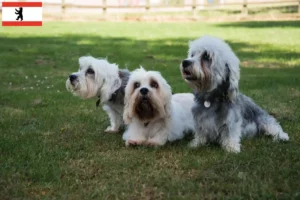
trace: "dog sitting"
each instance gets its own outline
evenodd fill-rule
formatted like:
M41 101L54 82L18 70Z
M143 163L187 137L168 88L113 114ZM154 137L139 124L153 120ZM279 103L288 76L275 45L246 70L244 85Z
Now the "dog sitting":
M242 136L252 136L261 133L272 136L276 140L281 140L285 141L289 140L288 134L284 132L276 120L265 111L258 106L248 97L240 93L238 87L240 75L239 70L239 60L233 52L227 43L220 39L209 36L202 37L189 43L188 58L182 61L180 68L183 79L195 90L195 96L196 104L192 109L195 121L196 131L194 140L190 144L191 148L211 142L218 142L226 151L240 153L240 141Z
M168 141L172 141L180 139L184 137L184 133L189 130L194 131L194 122L191 110L194 101L194 97L192 94L184 93L172 95L171 88L167 81L163 78L159 72L151 71L145 71L142 67L132 72L125 90L125 104L123 117L124 121L128 126L126 132L122 135L126 145L142 145L159 146L163 145Z
M103 109L107 112L110 120L110 124L104 132L118 132L120 127L123 123L122 117L124 105L124 101L125 87L129 78L130 74L129 70L123 70L119 69L117 65L109 63L106 59L97 59L91 56L84 56L79 58L79 71L71 74L68 78L66 82L66 86L67 90L71 92L76 96L86 99L98 97L97 106L101 103L103 105Z

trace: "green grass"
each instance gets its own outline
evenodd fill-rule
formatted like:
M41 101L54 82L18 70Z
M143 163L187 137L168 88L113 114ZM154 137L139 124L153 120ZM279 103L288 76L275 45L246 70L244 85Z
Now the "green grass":
M288 21L286 22L255 22L208 24L202 22L184 23L76 23L46 22L43 27L0 28L0 193L1 199L192 199L300 199L300 193L300 100L300 28L300 21ZM238 154L225 153L219 146L208 146L193 150L186 147L190 138L167 145L161 148L126 148L120 134L106 134L102 131L109 125L108 118L102 110L95 107L96 100L82 100L72 96L65 88L65 80L70 73L78 69L78 57L87 54L99 57L107 57L109 61L118 63L122 67L127 67L132 70L142 64L146 69L159 70L173 88L173 92L189 92L190 90L180 77L179 62L186 57L188 41L196 38L204 34L210 34L224 38L232 47L241 60L241 73L240 90L252 98L262 107L274 115L279 120L285 131L289 133L291 142L285 143L274 143L271 138L261 137L242 141L242 152Z

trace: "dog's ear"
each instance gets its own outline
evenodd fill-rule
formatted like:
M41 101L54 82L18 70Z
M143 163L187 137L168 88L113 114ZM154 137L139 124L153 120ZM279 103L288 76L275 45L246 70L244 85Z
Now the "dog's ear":
M173 95L171 90L171 86L166 82L164 88L165 86L165 91L167 91L164 98L165 98L165 101L163 102L167 102L166 103L163 108L164 110L164 117L168 117L167 118L171 117L172 111L171 109L172 105L172 97Z
M101 101L103 102L109 100L114 92L116 92L121 86L121 82L122 82L118 75L114 74L112 75L108 75L104 80L101 96Z
M168 101L166 105L165 104L164 109L166 117L169 117L167 118L171 117L171 111L172 113L171 107L172 109L171 105L172 107L171 101L172 100Z
M206 89L210 87L211 83L211 76L210 74L212 62L212 58L213 54L206 51L204 51L201 56L200 58L200 62L203 72L204 75L201 82L202 82L201 87L202 89Z
M230 101L233 102L236 100L238 92L239 74L239 68L237 67L233 67L229 65L226 63L227 78L226 78L229 83L228 91L227 94Z
M121 87L121 80L117 77L112 76L110 77L105 77L107 78L103 80L103 86L101 90L101 103L102 103L109 100L114 92Z
M121 86L121 79L118 77L114 77L111 81L111 91L114 92L120 88Z

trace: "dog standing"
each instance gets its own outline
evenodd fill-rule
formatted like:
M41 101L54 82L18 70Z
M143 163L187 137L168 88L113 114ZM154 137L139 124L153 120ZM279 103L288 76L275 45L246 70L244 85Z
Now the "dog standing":
M124 116L123 114L124 121L128 126L126 132L122 135L126 145L145 145L158 146L163 145L168 141L173 141L184 137L184 132L191 130L194 131L194 121L191 109L194 102L194 98L192 94L184 93L172 95L171 88L165 79L161 75L159 72L151 71L145 71L142 67L132 72L131 76L125 89L125 99Z
M84 56L79 58L79 71L71 74L68 78L66 82L66 86L67 90L71 92L75 95L85 99L96 97L98 98L97 105L98 106L100 102L103 106L103 108L107 113L110 120L110 124L104 132L118 132L120 127L123 123L122 114L123 114L124 102L125 87L129 78L130 74L129 70L123 70L119 69L117 65L109 63L106 59L97 59L91 56Z
M192 87L195 89L195 96L196 104L192 110L194 116L196 127L196 132L194 140L190 144L191 148L211 142L218 142L226 151L240 153L240 141L242 136L250 136L262 133L272 136L276 140L289 140L288 134L284 132L277 121L265 111L258 106L248 97L240 93L238 87L240 75L239 68L239 60L229 46L223 40L209 36L202 37L189 43L188 58L182 61L180 68L183 79Z

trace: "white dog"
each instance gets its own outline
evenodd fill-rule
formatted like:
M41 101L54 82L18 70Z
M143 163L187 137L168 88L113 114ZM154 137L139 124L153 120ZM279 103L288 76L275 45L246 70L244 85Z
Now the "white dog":
M97 105L98 106L100 102L103 106L103 108L109 116L110 120L110 126L104 132L118 132L120 127L123 123L122 117L124 105L124 90L130 75L130 72L126 70L120 70L116 64L110 64L107 60L103 59L97 59L91 56L84 56L79 58L79 71L72 73L69 77L66 82L66 88L75 95L85 99L96 97L98 98Z
M232 152L240 152L240 141L242 136L251 136L263 133L271 136L276 140L289 140L288 134L284 132L278 122L271 116L257 105L248 97L240 93L238 87L240 75L239 70L239 60L229 46L223 40L209 36L204 36L191 42L189 46L188 57L181 64L181 71L183 79L195 89L195 97L196 103L192 110L194 115L196 130L195 138L190 144L191 148L211 142L217 142L226 150Z
M125 124L128 124L127 129L123 136L126 145L151 145L156 146L163 145L168 141L166 140L172 141L183 138L185 131L194 131L194 122L191 110L193 103L194 105L193 95L185 93L172 95L171 88L169 85L159 72L151 71L145 71L142 67L132 72L125 90L125 104L123 117Z

